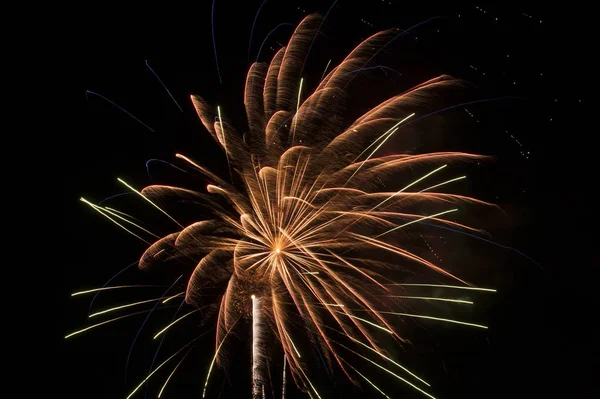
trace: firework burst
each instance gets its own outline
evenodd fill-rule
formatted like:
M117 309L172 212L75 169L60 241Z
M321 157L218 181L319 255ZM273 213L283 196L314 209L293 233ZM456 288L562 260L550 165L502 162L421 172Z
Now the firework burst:
M482 160L482 155L454 152L378 156L377 151L406 125L418 120L434 94L461 83L448 76L438 76L385 101L349 123L346 116L347 86L385 44L395 37L398 31L382 31L361 42L343 61L326 74L310 93L301 75L307 55L323 19L318 15L309 15L298 25L287 45L279 50L269 63L256 62L249 68L243 97L249 129L241 135L228 120L226 109L209 104L197 95L190 97L203 125L225 153L230 171L230 179L219 177L188 156L177 153L176 158L209 181L205 191L156 184L139 191L121 179L122 183L170 218L178 230L154 241L139 260L139 268L146 270L174 259L190 263L185 292L152 300L166 302L180 296L196 308L168 324L155 338L184 318L196 315L209 298L215 299L217 332L214 355L204 389L204 396L213 366L224 359L223 343L242 320L252 319L253 397L264 396L268 378L265 365L269 360L267 341L278 343L284 353L284 383L287 374L313 397L321 397L316 386L309 378L308 356L302 353L300 341L312 341L329 367L341 370L354 382L363 381L388 397L351 359L374 365L428 398L427 382L388 356L381 343L385 338L405 341L394 320L402 317L425 318L486 329L480 324L409 312L402 305L408 301L437 301L467 305L473 303L462 299L398 294L396 289L404 284L391 276L432 271L456 283L445 288L478 290L458 276L413 252L405 233L438 226L471 232L476 230L449 218L465 206L490 206L476 199L442 191L466 176L439 177L449 164ZM204 204L214 217L186 225L170 215L166 199L177 198ZM121 212L89 203L94 209L141 240L150 241L151 233ZM393 182L394 190L381 191L383 182ZM188 345L152 371L148 378L174 356L184 352ZM136 306L139 302L106 311Z

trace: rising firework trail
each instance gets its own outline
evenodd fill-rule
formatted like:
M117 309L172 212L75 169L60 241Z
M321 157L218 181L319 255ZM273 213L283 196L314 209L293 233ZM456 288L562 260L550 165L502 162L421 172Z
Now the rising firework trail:
M261 353L262 347L261 334L260 305L260 299L253 295L251 296L252 302L252 379L253 383L252 390L252 395L253 399L257 399L264 395L264 386L261 377Z
M286 391L286 387L287 383L286 378L287 357L284 355L283 369L282 386L282 399L285 399Z
M474 287L450 268L443 268L418 250L412 240L437 227L476 236L482 232L459 221L466 207L495 207L487 202L443 191L451 184L466 179L453 173L454 164L479 162L487 157L463 152L401 153L379 155L383 145L401 134L409 134L417 120L453 107L427 109L440 94L461 87L461 82L447 75L435 77L377 104L358 117L348 112L349 89L379 51L399 36L396 30L379 32L363 40L338 66L327 66L320 81L301 74L310 49L324 18L310 14L296 27L287 45L279 50L269 62L257 61L250 66L243 95L248 126L241 135L228 117L229 108L210 104L197 95L190 96L200 121L222 151L229 167L229 180L210 171L188 155L174 154L178 169L203 177L206 187L151 185L139 191L122 179L117 180L134 194L128 198L153 210L170 228L163 233L142 227L130 213L81 200L128 234L150 244L139 260L139 268L148 271L172 261L188 266L185 285L178 294L133 302L94 313L95 317L154 302L166 303L183 299L192 309L152 334L156 338L198 316L216 325L215 348L204 385L203 398L207 394L214 366L225 366L229 343L245 322L252 325L252 398L264 397L267 381L263 370L275 348L267 348L264 342L278 342L283 353L283 398L288 380L312 397L323 398L316 369L310 365L310 345L315 345L326 369L343 373L354 383L388 396L369 373L375 366L418 395L432 398L428 383L385 353L384 346L407 342L399 318L485 329L483 324L405 310L416 303L455 306L473 305L471 298L446 297L403 290L443 288L477 295L494 290ZM203 220L186 220L177 210L181 202L202 206L212 215ZM163 385L162 391L186 356L170 363L187 345L159 365L129 394L130 398L166 363L176 364ZM110 318L66 336L71 336L145 311ZM85 291L107 293L134 288L132 284ZM408 283L403 278L418 274L432 278L422 284ZM200 310L209 305L215 311L206 315Z

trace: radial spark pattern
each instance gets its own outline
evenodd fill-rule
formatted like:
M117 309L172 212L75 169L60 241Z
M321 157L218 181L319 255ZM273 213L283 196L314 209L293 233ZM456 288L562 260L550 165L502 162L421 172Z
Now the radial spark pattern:
M377 152L392 137L421 116L433 95L461 83L446 75L431 79L374 107L349 123L346 116L347 87L384 44L399 32L386 30L364 40L336 67L329 71L310 94L301 75L308 52L323 19L311 14L300 23L288 43L267 63L255 62L247 74L244 100L249 130L241 135L227 119L227 110L210 104L194 94L191 99L202 124L226 154L231 176L223 179L183 154L176 156L208 181L206 192L153 184L139 193L156 208L159 199L176 197L204 203L215 217L185 225L172 218L181 228L153 243L141 257L139 268L149 269L171 259L198 260L189 276L184 300L189 304L202 306L206 289L223 288L219 294L215 360L218 365L223 354L220 346L240 320L261 316L253 325L253 335L266 334L282 347L290 376L315 397L319 397L318 388L311 382L298 341L308 339L318 345L329 366L336 365L354 381L363 380L385 395L370 379L346 360L346 355L373 363L425 396L426 382L387 356L379 343L381 334L403 341L402 333L393 326L399 317L428 317L437 321L462 322L400 311L396 305L405 301L448 301L462 306L473 303L460 299L427 297L420 295L394 295L392 288L399 281L388 278L406 273L417 274L428 269L456 282L456 289L469 284L434 263L412 252L404 234L427 224L467 230L474 230L449 218L466 205L490 205L472 198L442 191L465 177L439 178L449 164L482 160L480 155L452 152L377 156ZM253 348L253 396L261 396L267 376L260 362L265 360L263 337ZM122 215L91 205L125 229ZM380 365L380 361L393 363L403 377ZM393 190L383 190L382 182L392 182ZM160 210L171 218L168 205ZM485 328L479 324L464 323L471 326Z

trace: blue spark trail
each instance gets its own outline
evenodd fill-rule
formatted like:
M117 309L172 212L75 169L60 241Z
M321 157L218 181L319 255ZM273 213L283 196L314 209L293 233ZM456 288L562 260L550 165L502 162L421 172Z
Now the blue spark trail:
M124 192L126 193L122 193L114 195L113 195L104 199L97 204L98 206L107 201L114 198L126 195L136 194L132 192Z
M149 168L151 162L160 162L168 165L182 172L187 173L189 173L187 171L172 164L166 161L159 159L151 158L153 159L149 159L146 163L146 167L147 173L150 179L152 179Z
M506 245L504 245L477 235L456 229L427 222L421 222L422 224L450 231L471 237L475 238L482 241L486 242L501 248L510 250L524 257L537 266L545 270L539 263L524 253L517 249ZM398 218L400 219L409 221L415 219L405 218Z
M169 90L160 78L153 69L149 65L147 60L145 60L145 64L150 70L153 74L158 80L163 87L167 92L173 101L177 106L180 110L182 113L183 111L183 110L179 104L177 102Z
M504 96L502 97L490 98L486 99L476 100L468 102L462 103L444 108L433 112L412 120L404 124L401 126L405 126L418 121L429 116L437 114L444 111L472 104L508 99L524 99L520 97L510 96Z
M118 276L127 270L135 265L137 265L139 261L137 259L136 261L132 263L120 271L118 272L107 281L106 282L101 288L104 288L112 281ZM96 298L100 293L102 291L97 291L91 299L88 311L88 317L91 312L91 309L94 302Z
M218 60L216 45L215 37L214 22L214 11L216 0L213 0L212 6L211 17L212 38L214 51L216 66L219 79L219 81L222 85L222 81L219 67Z
M152 132L156 132L155 131L136 117L128 111L123 108L109 99L95 92L88 90L86 90L86 99L88 94L92 94L97 96L103 99L119 109L127 114L141 124L147 128Z
M149 373L152 371L154 365L160 349L165 338L168 333L168 331L166 331L163 335L160 341L157 349L155 353L154 357L150 366ZM182 301L176 312L174 314L172 318L168 324L172 323L175 319L175 318L185 303L185 301ZM146 399L147 395L147 391L146 390L144 396ZM147 389L147 384L146 387Z
M319 345L315 345L315 346L317 350L321 360L330 379L331 380L333 381L331 374L329 372L328 367L325 361L322 356L321 352L319 348Z
M260 56L260 54L265 43L271 34L280 27L283 26L291 26L295 28L295 25L291 23L282 23L278 25L267 34L260 47L256 58L257 63Z
M370 67L365 67L361 68L348 72L340 77L340 78L347 75L367 70L375 69L379 68L392 71L396 73L401 76L401 73L398 71L392 68L382 65L378 65Z
M369 63L373 58L389 45L399 38L400 37L407 34L408 33L412 30L416 28L433 20L443 18L445 18L440 16L436 16L430 18L415 25L405 30L398 34L393 38L386 43L367 60L363 65L363 67ZM353 78L345 85L347 86L351 83L354 78Z
M154 306L148 314L137 332L131 345L127 358L125 369L125 378L126 378L128 366L133 348L136 342L138 337L149 318L158 305L163 300L159 298L156 302ZM180 275L174 282L163 294L161 297L164 297L171 289L180 280L183 275Z
M260 6L255 16L250 33L250 35L248 47L248 60L250 59L250 55L251 49L252 39L255 26L258 16L261 10L267 1L268 0L264 0Z
M295 25L290 23L282 23L278 25L268 33L262 42L256 57L256 62L258 62L258 60L262 51L262 49L267 40L272 33L280 27L283 26L291 26L295 28ZM252 77L252 81L253 83L254 76L253 74ZM251 87L253 86L251 83ZM215 120L217 119L215 116Z
M337 2L339 0L334 0L321 22L312 40L308 50L304 61L302 67L300 74L300 76L301 76L307 61L309 55L313 45L318 35L321 28L327 17Z

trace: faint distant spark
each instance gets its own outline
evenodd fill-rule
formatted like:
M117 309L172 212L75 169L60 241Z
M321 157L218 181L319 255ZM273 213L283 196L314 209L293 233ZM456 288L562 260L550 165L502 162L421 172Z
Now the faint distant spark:
M182 113L183 111L183 110L164 83L163 82L153 69L149 65L147 60L145 60L145 63L146 65L158 80L163 87L167 92L173 101L177 106L180 110Z
M253 35L256 22L258 18L258 16L261 10L267 1L268 0L264 0L260 6L255 16L250 33L248 48L248 61L250 58L251 47Z
M219 81L222 85L222 81L219 66L217 53L215 36L214 23L214 11L216 0L213 0L212 6L211 17L212 36L214 52L217 71L219 79Z
M102 95L92 91L88 90L86 90L86 98L88 94L92 94L97 96L103 99L119 109L127 114L141 124L150 130L150 131L155 132L155 131L132 114L128 111L122 107Z

